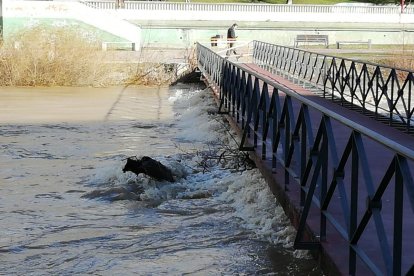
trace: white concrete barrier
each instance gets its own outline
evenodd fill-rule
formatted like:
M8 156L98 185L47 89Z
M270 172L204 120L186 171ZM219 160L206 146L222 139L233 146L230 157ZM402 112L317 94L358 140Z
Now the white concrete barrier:
M414 7L407 7L401 14L401 7L396 5L381 6L367 5L288 5L254 4L218 3L217 4L199 3L181 3L150 1L125 1L125 8L117 10L119 15L124 19L133 20L214 20L222 21L226 20L242 22L245 21L254 21L309 22L325 22L396 23L414 23ZM115 8L114 1L102 0L97 1L81 1L89 6L97 9L110 10Z
M135 49L139 51L141 43L141 29L140 27L125 20L118 15L117 11L113 10L109 11L95 9L78 2L60 1L17 1L5 0L3 3L3 18L46 18L69 19L75 19L98 28L127 40L136 45Z

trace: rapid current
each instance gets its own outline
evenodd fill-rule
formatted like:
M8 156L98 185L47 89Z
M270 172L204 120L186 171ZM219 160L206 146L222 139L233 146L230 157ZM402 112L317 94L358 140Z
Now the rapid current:
M321 275L320 270L306 252L293 250L295 232L257 169L241 164L237 155L237 139L220 115L209 91L199 84L180 84L169 87L56 88L0 88L0 275L299 275ZM172 169L176 182L158 182L145 175L121 172L128 156L150 156Z

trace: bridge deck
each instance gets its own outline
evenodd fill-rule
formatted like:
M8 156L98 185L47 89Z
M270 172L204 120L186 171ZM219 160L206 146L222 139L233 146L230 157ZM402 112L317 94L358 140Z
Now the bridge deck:
M315 95L310 91L281 77L268 72L254 64L246 63L242 66L295 91L308 99L353 121L364 126L381 135L401 144L407 148L414 150L414 141L413 137L363 115ZM270 184L272 190L277 196L284 208L289 214L294 225L298 225L300 214L300 185L296 185L297 180L292 179L287 187L283 169L280 165L272 173L271 146L267 147L268 154L264 161L261 157L261 140L255 150L254 159ZM328 274L338 272L344 275L348 275L349 244L328 222L327 235L327 240L321 242L322 249L321 264ZM382 179L393 155L391 151L385 150L376 143L369 140L364 140L364 146L367 153L370 168L375 168L371 171L375 186ZM414 240L410 235L414 229L413 212L406 197L404 197L404 213L409 215L409 219L404 219L402 273L406 273L413 265L414 255ZM384 264L383 257L380 248L380 242L375 223L371 220L358 243L364 250L370 258ZM394 190L388 192L382 199L382 205L381 214L386 232L388 237L392 237L393 229L394 213ZM338 151L339 155L350 137L351 130L340 123L333 123ZM308 217L307 224L315 237L319 235L320 215L320 209L313 207ZM361 204L358 204L358 223L361 218L366 207L365 200L368 194L365 185L359 185L358 197ZM329 206L329 212L340 217L342 213L341 206L337 198L338 203L334 203ZM373 272L365 271L366 266L357 261L358 266L357 271L358 275L369 275ZM300 103L296 102L293 107L299 109ZM310 115L315 117L320 115L315 112ZM233 120L233 124L240 128L241 126ZM392 249L392 238L388 241ZM380 267L382 271L386 271L385 267ZM346 189L350 194L350 188Z

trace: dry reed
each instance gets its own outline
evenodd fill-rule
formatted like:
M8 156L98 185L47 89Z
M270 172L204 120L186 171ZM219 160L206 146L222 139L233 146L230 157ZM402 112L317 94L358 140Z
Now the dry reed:
M107 59L107 55L101 51L100 42L92 37L83 35L70 27L49 27L37 26L18 33L5 41L0 50L0 86L103 86L135 84L140 85L159 85L171 82L174 77L174 73L167 70L160 64L148 63L116 62Z

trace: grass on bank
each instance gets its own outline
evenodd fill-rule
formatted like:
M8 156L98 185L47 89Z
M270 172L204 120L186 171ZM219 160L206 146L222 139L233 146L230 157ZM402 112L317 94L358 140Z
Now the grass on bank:
M167 70L159 64L147 63L119 63L109 62L105 57L105 52L101 51L101 42L81 34L76 30L69 27L51 27L37 26L17 33L5 41L0 49L0 86L104 86L134 84L141 85L159 85L171 82L174 76L172 70Z

